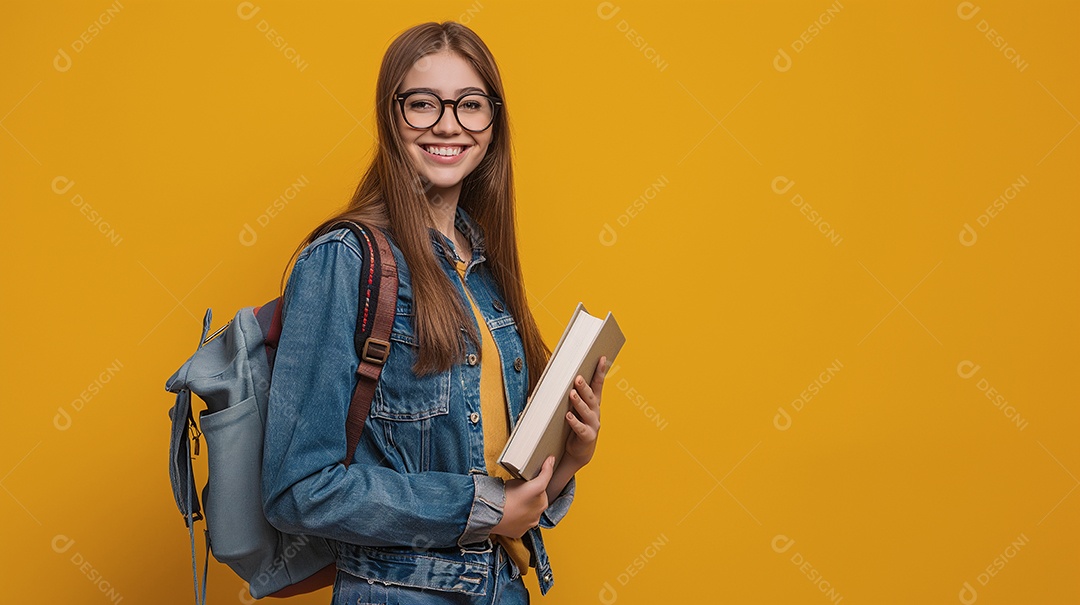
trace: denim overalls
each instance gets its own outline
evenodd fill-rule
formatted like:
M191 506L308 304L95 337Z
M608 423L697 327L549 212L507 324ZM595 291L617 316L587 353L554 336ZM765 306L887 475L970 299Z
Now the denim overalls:
M346 416L359 363L353 342L358 306L362 246L350 230L342 228L323 234L302 250L289 277L282 303L283 323L270 390L263 463L263 505L268 521L283 531L327 538L335 553L338 570L334 602L356 602L365 595L393 600L399 590L402 602L418 602L418 594L456 598L454 602L491 603L498 593L512 589L528 598L514 562L488 535L502 517L505 500L505 482L486 473L479 399L480 365L471 354L445 372L416 377L411 368L417 356L411 277L400 250L389 237L398 268L399 286L389 357L384 366L353 462L348 468L341 464L346 448ZM454 223L472 242L472 256L464 278L499 350L511 429L527 401L528 369L520 335L485 261L483 237L476 223L459 206ZM575 494L575 477L541 515L540 524L523 535L543 595L554 583L540 528L552 529L566 514ZM447 249L453 257L453 241L430 228L433 255L457 290L466 311L470 308L455 268L442 254ZM468 353L478 353L470 342Z

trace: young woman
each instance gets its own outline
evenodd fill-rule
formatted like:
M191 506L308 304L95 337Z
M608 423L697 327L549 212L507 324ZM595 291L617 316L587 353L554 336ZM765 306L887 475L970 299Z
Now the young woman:
M263 477L264 510L271 523L283 531L328 538L337 559L333 603L529 603L522 576L535 567L542 595L554 584L540 528L552 529L567 512L576 491L575 473L593 457L599 428L599 404L608 361L601 359L591 385L577 377L567 420L572 430L558 468L551 456L534 480L513 479L496 461L550 354L527 304L517 247L507 102L494 58L479 37L464 25L446 22L421 24L402 33L388 48L378 75L376 102L378 147L375 156L347 208L312 231L304 241L283 293L283 322L268 410ZM347 413L359 361L353 343L358 307L362 246L351 230L328 228L342 218L380 229L387 235L398 266L399 284L389 357L382 371L361 440L349 467L343 465Z

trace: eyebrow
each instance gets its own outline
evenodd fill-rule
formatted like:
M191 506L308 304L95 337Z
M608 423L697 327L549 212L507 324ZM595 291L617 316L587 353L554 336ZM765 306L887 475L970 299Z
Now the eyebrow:
M439 97L439 93L433 89L424 87L415 87L404 91L399 94L406 94L414 92L424 92L434 94ZM476 87L465 87L456 91L455 96L459 96L467 92L474 92L482 94L488 94L483 89Z

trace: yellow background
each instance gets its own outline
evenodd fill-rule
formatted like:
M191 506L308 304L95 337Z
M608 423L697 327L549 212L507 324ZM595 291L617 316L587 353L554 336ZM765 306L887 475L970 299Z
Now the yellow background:
M307 230L346 201L370 157L374 84L381 55L396 33L425 20L460 19L490 45L503 71L512 118L523 256L531 303L551 344L579 299L595 312L614 311L630 339L606 388L598 456L583 471L572 512L547 538L556 582L548 603L1080 603L1080 453L1076 399L1078 325L1079 5L1073 2L959 2L513 3L489 0L406 3L254 3L259 12L245 21L236 2L100 2L8 2L0 30L0 167L5 215L0 222L4 259L2 395L5 410L0 489L6 603L103 603L184 603L192 597L187 537L167 481L168 377L193 352L207 306L219 326L239 308L274 298L287 257ZM234 603L244 587L229 569L212 564L210 604ZM262 30L273 29L305 65L294 64ZM307 183L270 217L274 201L299 180ZM328 603L329 589L296 603ZM239 241L246 224L255 232L254 246ZM526 578L535 601L540 597L534 571ZM810 388L832 366L830 382Z

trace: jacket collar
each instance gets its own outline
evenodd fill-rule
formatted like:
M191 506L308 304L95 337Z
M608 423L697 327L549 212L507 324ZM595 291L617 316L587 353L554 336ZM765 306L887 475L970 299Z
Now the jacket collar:
M485 260L485 241L481 228L459 204L455 211L454 223L456 228L462 232L470 241L472 252L472 264ZM428 228L435 253L439 256L453 259L454 243L437 229Z

